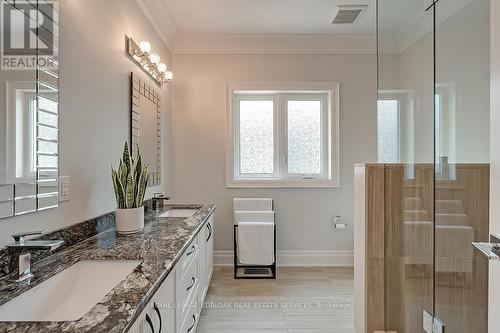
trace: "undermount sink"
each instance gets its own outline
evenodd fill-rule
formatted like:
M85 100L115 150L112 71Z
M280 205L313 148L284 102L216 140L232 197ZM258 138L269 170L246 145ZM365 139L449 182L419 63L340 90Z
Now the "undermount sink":
M187 208L172 208L167 211L159 215L160 218L171 217L190 217L194 215L199 209Z
M0 307L0 321L73 321L81 318L117 285L129 275L141 262L140 260L86 260L78 262L1 306Z

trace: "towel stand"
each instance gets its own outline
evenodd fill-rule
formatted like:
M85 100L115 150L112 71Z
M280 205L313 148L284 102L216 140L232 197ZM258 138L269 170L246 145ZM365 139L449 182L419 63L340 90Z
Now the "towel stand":
M236 223L234 226L234 279L276 279L276 269L277 247L276 242L277 236L277 232L276 223L274 226L274 259L273 264L268 266L252 265L240 265L239 263L237 247L237 231L238 226ZM271 270L271 275L265 275L259 276L259 274L252 274L254 275L249 274L248 276L242 275L238 275L238 269L249 270Z

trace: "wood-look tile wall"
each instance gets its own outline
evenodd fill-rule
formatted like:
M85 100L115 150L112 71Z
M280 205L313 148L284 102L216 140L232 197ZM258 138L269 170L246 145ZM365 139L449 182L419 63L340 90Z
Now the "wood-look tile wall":
M384 330L385 324L385 320L384 311L379 310L385 308L385 297L384 293L385 279L385 269L384 250L385 238L384 223L385 209L384 204L385 200L384 195L384 165L367 165L365 170L366 174L365 205L366 223L365 227L366 239L366 266L367 271L366 278L366 288L367 294L366 303L366 326L369 333L375 330Z
M461 235L473 233L473 240L488 240L489 192L489 165L481 164L456 165L456 180L435 180L433 165L425 164L414 166L413 179L406 178L405 166L393 164L368 164L366 168L365 192L366 272L366 332L383 331L396 331L400 333L420 332L422 327L422 310L433 312L434 293L436 294L435 311L452 332L461 333L470 332L487 333L487 262L478 254L470 250L469 238L460 239ZM464 211L442 214L435 217L436 199L448 202L459 202ZM449 254L449 246L458 247L458 254Z

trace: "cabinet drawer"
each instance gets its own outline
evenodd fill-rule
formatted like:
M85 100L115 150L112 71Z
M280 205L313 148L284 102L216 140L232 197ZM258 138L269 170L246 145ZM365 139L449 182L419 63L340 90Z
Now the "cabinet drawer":
M181 327L178 332L179 333L195 333L199 318L198 311L198 307L199 305L198 294L196 290L195 293L196 296L190 307L187 309L190 311L188 311L183 323L180 327Z
M177 321L179 324L182 323L188 311L191 304L195 299L197 295L196 295L200 282L198 259L198 252L192 255L196 255L195 256L182 280L178 284L176 290L176 298L178 303L177 310Z
M191 264L194 260L199 251L198 240L199 237L196 237L190 244L183 254L177 265L177 281L181 281L186 273Z

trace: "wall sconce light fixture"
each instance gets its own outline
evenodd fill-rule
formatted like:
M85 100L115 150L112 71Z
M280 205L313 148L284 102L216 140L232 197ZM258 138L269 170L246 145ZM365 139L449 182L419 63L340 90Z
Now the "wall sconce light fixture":
M166 63L160 63L160 56L157 54L152 52L151 44L146 41L141 41L140 43L136 43L132 38L126 35L126 50L128 55L148 74L161 86L165 83L171 81L173 77L173 73L167 69Z

